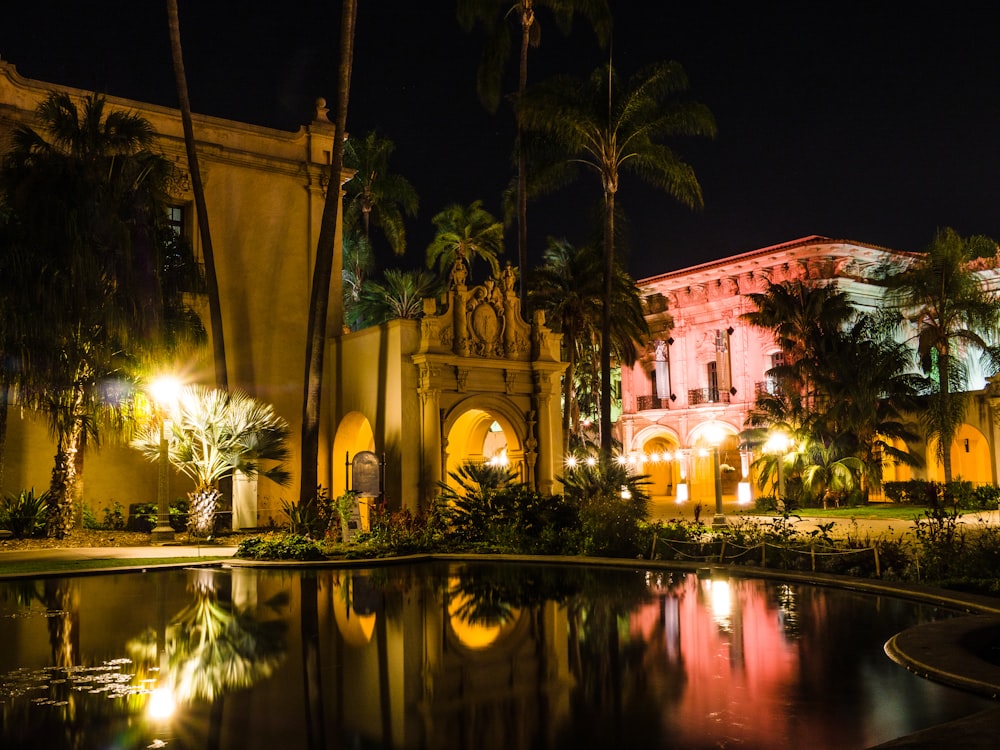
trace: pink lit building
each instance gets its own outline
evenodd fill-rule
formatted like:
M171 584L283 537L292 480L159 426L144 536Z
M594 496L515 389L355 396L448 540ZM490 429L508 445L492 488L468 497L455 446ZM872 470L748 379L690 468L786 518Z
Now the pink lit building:
M765 290L767 282L801 279L833 284L847 292L859 309L875 309L883 292L873 281L878 268L887 262L908 260L913 255L859 242L812 236L637 281L646 303L651 339L644 357L622 372L622 412L616 428L625 453L651 477L654 502L714 502L714 469L710 453L719 444L724 503L750 502L755 492L748 467L756 457L740 450L737 437L758 391L773 387L766 374L783 356L769 333L743 323L741 315L754 309L746 294ZM974 361L968 362L976 395L952 449L954 476L976 482L996 482L998 457L995 413L1000 414L1000 389L995 395ZM942 473L931 451L919 446L928 464L911 475L940 480ZM980 271L985 285L1000 289L1000 273L994 269ZM886 481L911 478L910 470L903 467L886 469Z

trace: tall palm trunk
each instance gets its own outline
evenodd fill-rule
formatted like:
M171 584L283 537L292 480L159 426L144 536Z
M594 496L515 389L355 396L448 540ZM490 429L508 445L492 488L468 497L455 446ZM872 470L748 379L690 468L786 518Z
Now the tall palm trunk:
M601 382L600 405L600 443L602 455L606 458L610 458L612 445L611 422L611 316L614 267L614 227L615 191L610 182L606 180L605 189L605 202L606 206L604 248L604 282L602 308L600 354Z
M950 352L939 352L939 367L940 391L938 395L939 402L940 424L938 439L945 484L951 484L952 477L951 445L955 435L955 426L951 417L949 406L949 401L951 397L950 388Z
M515 112L516 125L517 163L517 213L519 281L519 296L523 304L526 299L527 253L527 229L526 225L527 201L527 158L523 142L524 132L519 107ZM533 0L521 0L521 41L518 94L518 105L523 97L527 86L528 52L530 45L530 31L534 21Z
M308 509L316 501L318 482L319 427L325 348L329 333L339 337L343 326L342 272L342 247L336 242L338 218L341 205L341 174L343 166L347 108L349 99L357 0L342 0L341 37L335 130L327 192L321 223L311 290L307 335L302 434L300 503ZM334 301L334 314L327 320L331 294Z
M220 297L203 183L200 171L194 135L191 109L182 54L177 0L166 0L172 59L175 76L189 169L194 197L200 238L202 245L212 338L213 356L217 388L228 389L228 380Z
M50 497L47 522L47 537L61 539L68 535L74 526L74 499L76 495L77 475L77 466L76 455L79 448L82 431L82 425L79 420L74 420L69 430L58 438L50 485Z
M567 368L564 375L563 388L563 412L562 416L563 438L563 456L568 455L570 443L571 416L573 400L576 357L576 340L575 329L569 325L564 333L567 349Z

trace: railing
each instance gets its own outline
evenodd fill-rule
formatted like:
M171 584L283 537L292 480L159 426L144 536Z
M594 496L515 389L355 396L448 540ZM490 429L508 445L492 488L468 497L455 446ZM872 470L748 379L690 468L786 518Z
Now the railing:
M694 406L710 403L730 403L730 393L727 391L721 391L715 388L701 388L699 389L690 389L688 392L688 401L689 405Z
M636 397L636 405L637 411L653 410L660 409L669 409L669 400L650 395L641 395Z

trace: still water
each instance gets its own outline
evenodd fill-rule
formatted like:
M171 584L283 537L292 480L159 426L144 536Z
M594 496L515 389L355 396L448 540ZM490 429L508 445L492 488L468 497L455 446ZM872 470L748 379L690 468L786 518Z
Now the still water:
M491 750L587 748L862 748L987 707L988 702L918 678L888 660L881 646L895 631L951 613L901 600L776 581L701 578L693 573L522 565L431 564L364 569L211 568L0 582L0 748L398 748Z

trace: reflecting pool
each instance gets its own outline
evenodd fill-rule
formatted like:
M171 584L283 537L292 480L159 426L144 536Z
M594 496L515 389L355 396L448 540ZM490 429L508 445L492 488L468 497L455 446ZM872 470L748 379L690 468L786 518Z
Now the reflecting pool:
M0 582L0 748L466 748L478 750L624 748L863 748L994 704L916 677L890 661L881 650L888 637L911 625L953 615L945 610L892 598L782 582L633 569L453 563L346 569L206 568Z

